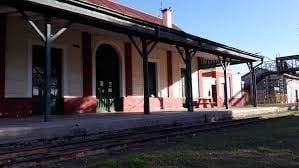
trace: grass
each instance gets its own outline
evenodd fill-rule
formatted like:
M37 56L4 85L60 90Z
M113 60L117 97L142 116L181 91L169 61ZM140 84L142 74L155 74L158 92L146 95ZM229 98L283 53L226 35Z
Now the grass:
M122 154L118 156L109 156L109 159L100 159L90 166L90 168L165 168L214 167L232 168L237 167L285 167L289 168L294 167L299 167L299 117L291 116L292 117L283 118L265 122L254 125L239 128L235 128L216 132L204 133L196 137L186 137L179 142L167 144L161 144L157 145L157 142L148 143L143 148L142 152L131 152Z

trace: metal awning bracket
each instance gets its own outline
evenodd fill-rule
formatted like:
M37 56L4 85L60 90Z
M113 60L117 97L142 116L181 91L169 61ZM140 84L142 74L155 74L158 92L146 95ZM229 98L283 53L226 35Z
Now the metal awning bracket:
M33 21L29 19L28 15L25 13L23 9L19 8L18 9L19 13L22 15L26 22L28 22L28 23L37 34L42 41L45 41L46 39L45 35L44 34Z
M137 44L136 40L134 39L132 35L128 35L128 36L130 40L133 44L136 49L141 57L143 58L144 56L148 56L153 50L156 45L157 45L158 41L156 40L149 40L141 37L140 40L142 44L142 48L140 48Z
M227 68L231 63L231 61L227 61L227 59L222 57L222 60L220 56L217 56L220 63L223 69L224 70L228 69Z
M158 41L159 40L150 40L143 37L139 37L141 42L141 47L138 46L137 43L131 34L128 35L128 36L131 41L141 57L143 61L143 67L144 93L144 114L150 114L150 109L149 96L150 98L149 91L149 70L148 59L150 54L153 50L156 45L157 45Z
M196 54L198 51L197 49L192 49L191 54L191 61L192 59Z
M181 57L184 62L185 63L186 63L186 59L185 50L180 47L181 46L176 45L176 47Z
M138 46L134 38L130 35L128 35L128 36L130 40L131 41L138 52L141 57L142 55L142 51L141 50Z
M71 26L73 22L69 21L68 22L65 26L64 26L51 37L51 40L54 41L59 37Z

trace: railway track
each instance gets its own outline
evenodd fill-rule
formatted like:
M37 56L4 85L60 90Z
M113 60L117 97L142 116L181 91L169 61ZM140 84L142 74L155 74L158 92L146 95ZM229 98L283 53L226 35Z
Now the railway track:
M110 135L94 135L78 138L75 137L71 140L60 142L60 143L40 145L34 145L22 146L14 148L10 147L4 148L5 147L0 148L0 167L30 167L47 164L51 162L63 161L102 154L112 151L123 150L140 143L144 143L149 141L169 138L173 137L210 131L232 127L237 127L255 123L266 120L261 118L252 118L250 119L234 120L214 122L212 123L201 123L190 125L181 125L165 126L151 129L151 128L129 131L118 132Z

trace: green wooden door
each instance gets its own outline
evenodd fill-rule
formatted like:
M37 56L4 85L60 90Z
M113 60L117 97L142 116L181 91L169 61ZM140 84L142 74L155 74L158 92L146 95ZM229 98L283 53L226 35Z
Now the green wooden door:
M112 46L108 45L105 44L100 46L97 51L96 62L96 80L97 112L109 112L120 111L121 109L120 103L119 82L119 58L115 50Z
M32 48L32 92L33 110L33 114L36 115L43 115L44 97L43 95L44 81L45 55L45 48L41 46L34 45ZM61 71L62 64L61 66L62 58L62 49L52 48L51 63L52 61L51 67L52 71L51 72L51 114L48 115L54 115L61 114L63 104L62 95L61 82L62 84L61 77L62 69Z

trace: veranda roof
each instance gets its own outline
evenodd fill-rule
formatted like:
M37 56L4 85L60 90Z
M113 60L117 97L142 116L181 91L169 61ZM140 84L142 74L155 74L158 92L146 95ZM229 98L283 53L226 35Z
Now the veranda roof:
M30 11L42 14L44 14L63 19L68 20L74 23L78 23L92 26L111 31L130 35L155 40L172 45L176 45L209 53L215 55L216 61L218 56L226 59L233 64L250 62L254 62L263 59L263 56L244 51L238 49L190 34L177 29L168 28L162 25L127 15L123 13L88 2L79 0L1 0L0 4L21 10Z

